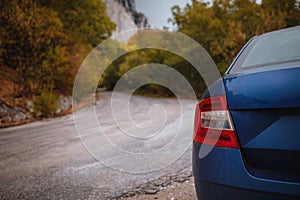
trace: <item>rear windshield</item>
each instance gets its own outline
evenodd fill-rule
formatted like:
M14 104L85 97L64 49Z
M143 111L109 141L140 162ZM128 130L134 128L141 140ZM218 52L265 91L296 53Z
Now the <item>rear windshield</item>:
M263 35L256 38L251 42L249 44L237 60L233 67L231 71L248 71L248 70L267 67L268 68L274 66L275 69L279 65L284 67L283 63L290 62L294 62L300 61L300 27L296 28L283 30Z

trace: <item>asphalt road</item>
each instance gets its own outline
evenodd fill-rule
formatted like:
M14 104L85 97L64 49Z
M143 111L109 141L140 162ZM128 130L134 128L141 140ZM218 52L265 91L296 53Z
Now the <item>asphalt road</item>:
M156 116L154 112L152 117L167 116L167 120L155 135L148 133L128 137L120 132L111 111L110 100L111 93L102 93L99 101L95 107L87 107L76 111L76 124L73 115L69 115L58 118L48 119L16 127L0 129L0 199L112 199L129 190L147 182L155 180L162 176L191 171L191 148L181 147L173 151L170 147L164 149L170 141L180 139L172 137L173 131L180 123L184 122L184 126L180 131L185 133L183 144L192 137L191 131L194 109L194 102L185 99L182 113L176 99L159 99L140 97L132 97L129 106L131 118L135 123L141 123L144 128L149 122L149 115L148 110L154 105L159 105L164 108L163 113ZM125 157L118 151L112 148L108 138L112 141L117 148L135 155L149 155L153 162L146 160L142 164L138 161L139 157L135 160L130 157ZM95 115L105 134L99 134L99 127L90 122L90 112L93 108L95 111ZM168 154L159 153L156 157L152 157L151 152L162 150ZM121 102L114 105L117 109L125 106ZM78 134L78 130L84 130L84 133ZM171 158L166 163L166 155ZM98 157L101 155L107 155L107 157Z

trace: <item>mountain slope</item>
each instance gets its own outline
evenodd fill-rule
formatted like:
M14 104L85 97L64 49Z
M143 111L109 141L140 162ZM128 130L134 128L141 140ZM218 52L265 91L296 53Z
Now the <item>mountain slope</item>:
M106 5L107 9L107 14L111 19L112 21L116 23L117 27L114 33L113 34L119 33L130 30L138 28L143 28L151 26L149 25L147 17L142 13L140 13L136 11L135 0L103 0ZM122 41L126 41L132 36L127 34L126 34L126 36L119 37L117 38Z

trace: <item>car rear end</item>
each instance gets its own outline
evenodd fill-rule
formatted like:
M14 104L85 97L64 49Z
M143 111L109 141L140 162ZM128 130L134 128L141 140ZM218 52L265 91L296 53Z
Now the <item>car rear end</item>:
M300 199L300 27L292 28L269 33L254 38L246 44L222 79L217 81L209 87L196 107L193 149L193 170L197 195L199 200L217 199Z

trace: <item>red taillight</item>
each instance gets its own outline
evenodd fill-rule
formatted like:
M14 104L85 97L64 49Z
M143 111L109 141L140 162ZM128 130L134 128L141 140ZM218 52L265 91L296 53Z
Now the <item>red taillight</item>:
M197 142L214 146L230 148L239 148L239 144L236 135L230 115L228 110L225 96L216 96L212 97L206 98L202 100L197 104L196 109L194 127L194 141Z

